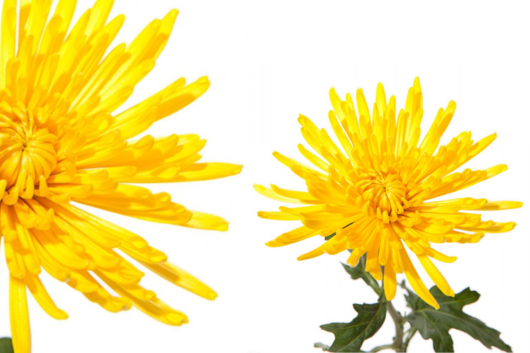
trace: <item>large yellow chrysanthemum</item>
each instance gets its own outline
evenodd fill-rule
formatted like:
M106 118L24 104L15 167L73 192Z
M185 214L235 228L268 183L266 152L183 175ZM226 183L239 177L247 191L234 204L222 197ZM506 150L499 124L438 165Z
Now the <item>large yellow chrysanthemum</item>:
M347 262L353 267L366 252L367 256L366 268L378 281L383 279L380 265L384 267L384 288L388 301L394 298L396 291L396 273L404 273L419 296L436 309L440 307L418 275L408 255L407 248L415 254L431 278L444 294L454 296L454 292L430 259L451 263L457 258L444 255L431 248L431 243L457 242L462 243L476 243L487 233L508 232L516 226L513 222L501 223L481 220L481 214L468 212L500 210L522 207L522 203L510 201L491 202L485 199L462 198L440 201L429 200L463 189L490 178L506 170L506 165L499 165L485 170L453 172L486 148L496 138L495 133L474 144L470 132L463 132L446 145L438 147L442 135L453 117L456 105L451 101L445 110L440 109L431 127L420 144L423 97L418 78L408 93L405 109L400 111L396 122L396 101L393 95L387 103L383 86L379 83L371 119L368 106L361 89L356 93L357 115L352 98L349 94L343 102L332 88L330 95L333 110L329 114L329 120L342 148L338 147L324 129L318 129L305 115L299 118L305 140L322 158L299 145L299 150L319 171L277 153L275 157L306 181L307 191L291 191L271 185L271 189L256 185L256 191L272 199L306 206L290 208L280 206L280 212L260 212L259 216L266 219L302 221L302 226L280 236L266 245L277 247L301 241L316 235L334 236L316 249L298 258L304 260L324 254L336 254L347 249L353 250Z
M227 230L227 223L222 218L188 210L172 201L168 193L153 194L148 189L132 184L179 182L212 179L240 173L241 166L219 163L196 163L206 142L195 135L174 135L158 138L147 135L137 140L130 140L159 120L172 114L192 102L208 89L209 81L204 77L188 86L182 78L146 100L119 114L112 114L132 93L134 88L153 68L170 35L178 12L174 9L164 19L152 21L130 45L121 44L105 54L124 22L124 15L107 22L113 0L98 0L68 32L76 5L76 0L60 0L52 17L48 22L52 0L22 0L18 11L17 0L5 0L2 13L0 63L0 223L10 275L10 305L12 334L16 353L30 352L30 335L26 293L26 287L46 312L56 319L66 319L66 313L56 307L39 278L42 267L52 276L84 294L91 301L112 312L117 312L134 306L165 324L179 325L188 321L184 314L169 307L138 283L144 274L118 253L118 249L165 279L207 299L215 299L215 292L192 276L167 262L165 254L151 247L139 236L87 213L71 203L76 202L144 220L204 229ZM107 284L117 295L109 293L96 278Z

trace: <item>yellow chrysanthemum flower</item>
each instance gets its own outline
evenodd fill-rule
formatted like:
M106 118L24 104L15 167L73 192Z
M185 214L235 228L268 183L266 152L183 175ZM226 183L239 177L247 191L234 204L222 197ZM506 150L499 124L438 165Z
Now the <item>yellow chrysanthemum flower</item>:
M325 254L336 254L348 249L352 250L348 263L354 267L362 255L367 254L366 270L379 280L383 279L380 265L384 267L384 288L387 299L392 301L396 292L396 273L404 273L414 289L422 299L435 308L440 307L418 275L408 255L407 248L415 254L433 281L445 295L455 296L453 290L430 259L451 263L457 258L446 256L431 248L431 243L457 242L462 243L476 243L487 233L508 232L516 226L513 222L501 223L481 220L481 215L470 211L487 211L517 208L523 206L520 202L465 198L437 201L430 200L468 187L497 175L507 169L506 165L499 165L485 170L453 172L482 151L496 139L495 133L474 144L470 132L463 132L446 145L438 147L442 135L453 117L457 105L451 101L445 110L440 109L431 127L420 144L423 96L418 78L408 93L405 109L400 111L396 120L396 101L393 95L387 103L383 86L379 83L371 119L369 108L361 89L356 94L357 114L352 97L348 94L343 102L332 88L330 96L333 109L329 114L329 120L342 149L337 146L324 129L318 129L305 115L299 118L302 134L307 142L322 158L300 145L298 151L320 171L275 152L275 157L306 182L307 191L286 190L273 185L269 188L257 185L255 189L264 196L280 201L305 205L292 208L280 207L280 212L259 212L259 216L266 219L301 221L303 225L278 237L266 245L277 247L301 241L316 235L334 236L314 250L299 257L299 261Z
M195 135L174 135L158 138L147 135L131 141L158 120L169 116L201 96L209 87L208 78L202 78L188 86L182 78L144 101L118 114L113 114L131 95L135 86L152 70L170 35L178 12L174 10L161 20L153 20L130 45L121 44L106 53L124 22L123 14L107 22L113 0L98 0L69 31L76 4L76 0L60 0L49 22L52 0L22 0L19 10L16 0L4 0L1 28L0 68L0 223L10 275L10 316L15 352L30 352L30 335L26 287L46 312L56 319L66 319L66 313L56 307L39 278L42 267L52 276L84 294L89 300L112 312L118 312L134 306L150 316L168 325L180 325L188 321L184 314L171 308L139 284L143 273L118 253L118 249L168 281L207 299L213 299L217 296L211 288L168 262L165 254L153 248L141 237L73 206L74 202L149 221L204 229L227 230L227 223L219 217L191 211L172 201L168 193L152 194L149 189L132 184L180 182L220 178L240 173L241 166L221 163L196 163L206 142ZM110 294L96 278L107 284L117 295Z

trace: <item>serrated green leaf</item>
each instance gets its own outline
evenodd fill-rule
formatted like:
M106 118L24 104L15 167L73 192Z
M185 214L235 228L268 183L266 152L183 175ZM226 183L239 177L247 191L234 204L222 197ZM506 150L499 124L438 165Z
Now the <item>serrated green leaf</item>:
M0 353L14 353L14 351L11 338L0 338Z
M359 314L349 323L333 323L320 326L324 330L332 333L336 336L333 344L327 350L331 352L359 352L363 342L373 336L381 327L385 321L387 309L387 303L383 294L377 303L373 304L353 304L354 310Z
M414 293L407 289L408 295L406 298L408 306L413 310L407 317L407 321L418 330L424 339L432 339L433 343L433 347L436 352L454 352L453 341L449 333L449 329L456 329L466 333L480 342L489 349L493 346L498 348L506 352L512 352L511 347L500 339L500 332L487 326L481 321L463 312L464 306L474 303L479 299L480 294L467 288L457 294L453 297L446 296L435 286L430 289L430 291L440 305L440 309L436 310L422 300Z
M365 270L366 262L366 254L359 259L357 266L353 267L346 264L342 264L344 268L350 275L352 279L356 280L360 278L367 284L379 295L381 295L382 289L377 281L373 277L370 273Z

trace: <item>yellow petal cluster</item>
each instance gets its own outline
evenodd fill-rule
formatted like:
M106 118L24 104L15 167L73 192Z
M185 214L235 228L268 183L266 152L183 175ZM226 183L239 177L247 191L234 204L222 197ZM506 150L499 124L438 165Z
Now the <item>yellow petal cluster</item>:
M432 260L454 262L457 258L444 255L431 247L432 243L456 242L461 243L476 243L487 233L500 233L512 230L516 223L485 221L477 211L503 210L521 207L521 202L478 199L468 197L444 200L438 198L464 189L495 176L507 169L506 165L499 165L483 170L455 171L481 152L496 139L495 133L474 143L469 132L461 133L445 145L439 146L440 140L455 113L456 105L452 100L446 108L439 110L432 125L422 140L420 127L423 115L423 96L419 80L417 77L408 93L405 106L396 116L396 100L394 96L387 100L383 86L379 84L371 114L362 90L357 90L355 102L349 93L343 101L332 88L330 96L333 109L329 113L329 120L338 145L325 129L320 129L304 115L299 118L303 137L314 152L299 144L299 151L314 166L308 166L275 152L274 156L306 182L307 191L287 190L274 185L269 188L258 185L254 187L263 196L296 205L291 207L280 206L279 212L258 212L259 216L266 219L290 221L301 221L302 225L266 243L273 248L298 242L314 236L333 236L316 249L299 257L299 261L325 254L335 254L350 249L349 264L354 266L365 253L367 257L366 268L377 280L383 280L386 298L392 301L396 292L396 274L404 273L417 294L432 307L439 308L438 303L428 290L412 264L409 254L415 255L433 281L444 294L454 296L453 291Z
M168 263L165 253L153 248L140 236L81 210L75 203L91 206L144 220L204 229L227 230L227 222L219 217L191 211L172 201L168 193L155 193L137 184L182 182L220 178L240 173L241 166L222 163L200 163L200 152L206 143L196 135L145 136L134 139L153 124L190 104L208 89L209 81L204 77L190 84L180 79L131 108L115 113L130 97L135 87L153 68L168 40L178 13L175 9L162 19L153 21L128 45L110 46L126 19L121 15L109 20L113 0L99 0L72 25L76 0L60 0L52 13L53 0L4 0L3 4L0 45L0 225L10 277L10 302L12 334L16 353L30 352L30 329L26 295L28 290L44 310L58 320L68 316L55 305L39 278L42 269L81 293L89 300L112 312L126 310L133 306L165 324L178 325L187 322L187 317L164 303L151 291L138 284L144 274L121 254L126 255L172 283L208 299L217 297L213 290L184 271ZM103 284L112 289L110 293Z

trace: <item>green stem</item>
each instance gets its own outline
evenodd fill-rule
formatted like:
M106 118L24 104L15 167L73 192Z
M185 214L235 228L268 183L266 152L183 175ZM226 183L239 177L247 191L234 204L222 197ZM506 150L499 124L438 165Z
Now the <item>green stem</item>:
M407 352L408 346L410 342L410 341L416 333L418 328L412 327L408 332L403 345L403 352Z
M370 352L378 352L387 349L394 349L395 351L395 346L392 344L386 344L388 345L384 345L378 346L369 351Z
M406 348L410 340L415 333L417 329L412 329L408 331L407 338L405 342L403 341L404 335L404 322L403 318L400 313L396 311L391 301L387 301L387 310L395 324L396 333L393 344L389 344L378 346L368 352L378 352L387 349L393 349L394 351L399 353L406 352Z
M396 334L394 338L394 342L393 346L396 352L405 352L403 345L403 338L404 332L403 319L401 315L395 309L391 301L387 301L387 309L395 324Z
M365 273L368 274L363 278L368 285L376 292L376 294L380 296L382 293L382 288L379 284L379 282L372 277L369 273Z

